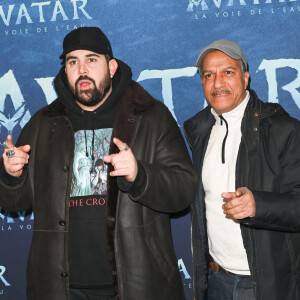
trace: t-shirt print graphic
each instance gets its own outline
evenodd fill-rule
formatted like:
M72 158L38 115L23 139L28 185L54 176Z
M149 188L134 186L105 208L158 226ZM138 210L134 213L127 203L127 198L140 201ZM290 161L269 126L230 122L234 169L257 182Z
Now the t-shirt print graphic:
M107 187L107 166L103 161L103 157L109 153L110 142L112 133L112 128L103 128L105 129L89 130L80 130L75 133L75 144L71 190L70 197L93 195L106 195Z

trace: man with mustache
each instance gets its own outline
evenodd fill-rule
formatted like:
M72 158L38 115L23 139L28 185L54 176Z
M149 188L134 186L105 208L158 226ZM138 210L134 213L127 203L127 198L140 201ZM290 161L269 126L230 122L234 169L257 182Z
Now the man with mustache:
M114 58L109 40L98 27L82 27L71 32L64 38L62 55L63 65L54 82L58 97L55 101L35 114L22 130L15 147L12 143L11 135L7 137L0 167L0 204L4 209L12 211L34 208L34 230L27 271L27 300L33 300L135 300L184 299L184 293L172 242L169 214L183 210L192 203L196 186L196 177L183 138L176 122L165 105L152 97L137 83L133 81L130 67L120 60ZM99 160L103 162L101 172L107 172L107 179L101 181L106 185L96 191L93 184Z
M247 89L249 80L246 57L238 44L228 40L217 40L203 49L199 54L196 64L200 74L204 94L209 105L203 110L184 123L185 133L192 151L194 167L198 175L198 188L196 199L191 208L192 224L192 238L194 277L194 300L270 300L300 300L300 283L299 279L300 265L300 138L300 122L290 117L279 104L261 102L253 90Z

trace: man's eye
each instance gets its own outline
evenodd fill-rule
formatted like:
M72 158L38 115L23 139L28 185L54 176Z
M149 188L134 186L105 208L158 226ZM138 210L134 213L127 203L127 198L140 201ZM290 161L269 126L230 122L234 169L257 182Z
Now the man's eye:
M90 63L91 62L95 62L97 60L94 58L89 58Z
M225 73L228 75L232 74L233 72L229 70L228 69Z
M78 62L75 60L70 60L69 63L70 65L74 65Z
M212 77L212 74L208 73L204 75L205 78L209 78Z

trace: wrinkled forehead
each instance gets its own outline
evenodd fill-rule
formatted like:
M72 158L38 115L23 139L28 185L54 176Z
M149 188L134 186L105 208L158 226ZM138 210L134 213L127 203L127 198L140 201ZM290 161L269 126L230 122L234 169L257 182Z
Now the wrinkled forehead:
M229 67L242 69L242 63L241 59L235 59L230 56L222 51L218 50L211 50L204 56L201 63L201 67L198 68L204 72L206 68L217 67L229 68Z

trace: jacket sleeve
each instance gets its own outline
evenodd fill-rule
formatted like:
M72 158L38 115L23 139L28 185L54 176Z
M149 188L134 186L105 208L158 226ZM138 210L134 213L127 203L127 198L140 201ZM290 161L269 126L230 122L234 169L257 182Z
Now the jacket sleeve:
M23 145L28 144L31 146L31 150L29 154L29 163L25 167L23 173L20 178L20 180L16 180L8 182L3 175L0 180L0 206L5 210L13 212L21 210L29 210L32 206L32 190L29 173L33 169L32 167L34 159L34 148L33 146L35 133L38 126L32 126L33 121L29 121L25 126L22 131L17 141L16 145L17 147ZM1 159L1 164L3 165L2 157Z
M131 199L139 202L153 209L161 212L170 213L181 211L189 206L194 199L196 188L196 175L194 170L183 138L179 128L176 122L167 108L163 106L160 110L163 110L159 126L152 126L159 129L158 139L155 141L155 145L151 145L154 149L155 161L152 163L140 160L139 162L142 166L146 175L146 182L143 192L138 196L129 195Z
M275 188L279 190L275 192L269 191L265 191L251 190L254 196L256 207L256 214L254 218L248 218L240 221L252 227L274 230L292 232L300 232L300 152L299 148L300 144L300 122L294 119L295 122L291 122L294 126L292 131L286 132L287 139L286 137L285 145L279 156L280 158L280 174L276 174L279 176L279 187ZM279 125L285 127L285 124Z
M27 183L28 181L28 176L26 176L26 180L25 178L20 184L14 186L10 186L5 184L0 181L0 205L3 209L8 211L15 212L21 210L27 210L31 208L31 199L32 191L30 186L31 185Z
M299 192L295 194L289 193L277 193L257 191L252 191L255 199L256 207L256 216L248 221L246 220L243 222L253 227L265 229L289 232L300 232L300 196Z
M138 162L137 161L138 167L138 172L134 182L129 182L124 178L126 177L122 176L117 177L117 181L119 189L124 192L126 192L130 194L134 197L138 197L144 190L146 185L146 174L142 165Z

